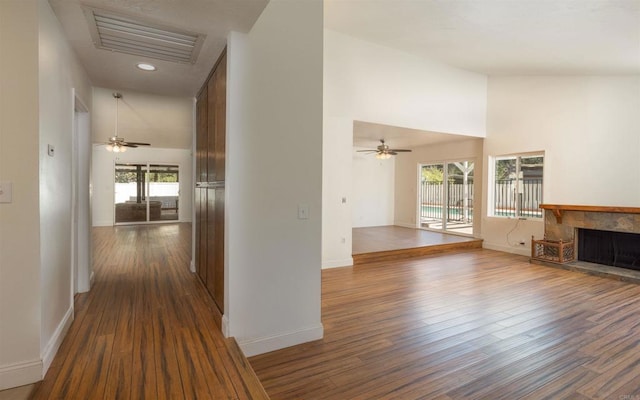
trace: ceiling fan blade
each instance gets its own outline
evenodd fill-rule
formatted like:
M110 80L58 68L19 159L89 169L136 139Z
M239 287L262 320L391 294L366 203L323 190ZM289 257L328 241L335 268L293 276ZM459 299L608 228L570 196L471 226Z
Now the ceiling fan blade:
M126 142L126 143L119 144L122 146L126 147L137 148L138 146L138 145Z
M150 146L150 144L149 143L135 142L130 142L128 141L124 143L129 144L131 144L140 146L144 145L145 146Z
M390 150L386 152L386 154L397 155L397 152L393 151L394 150Z
M410 152L413 150L407 149L389 149L389 151L400 152Z
M370 149L372 150L357 150L357 152L377 152L377 150L376 150Z

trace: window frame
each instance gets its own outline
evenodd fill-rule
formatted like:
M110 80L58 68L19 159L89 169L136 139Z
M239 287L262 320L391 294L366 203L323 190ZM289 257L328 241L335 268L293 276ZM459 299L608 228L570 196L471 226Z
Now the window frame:
M542 170L539 186L540 193L539 198L533 201L537 201L538 205L543 203L544 187L544 179L545 151L537 151L533 152L528 152L507 154L496 156L489 156L489 178L487 217L510 219L522 219L543 220L544 216L544 212L538 208L539 211L533 216L531 212L523 214L522 205L522 201L518 201L514 200L515 206L514 215L501 215L497 212L496 195L496 172L497 162L503 160L515 160L516 164L515 176L520 178L512 179L515 183L514 192L519 194L523 194L525 185L522 169L522 159L537 157L542 157Z

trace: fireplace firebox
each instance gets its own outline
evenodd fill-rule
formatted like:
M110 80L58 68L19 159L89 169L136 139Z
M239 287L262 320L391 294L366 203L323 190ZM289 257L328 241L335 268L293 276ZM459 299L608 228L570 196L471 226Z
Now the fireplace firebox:
M578 260L605 265L637 270L640 270L640 234L623 232L618 232L602 230L582 229L578 229L578 252Z

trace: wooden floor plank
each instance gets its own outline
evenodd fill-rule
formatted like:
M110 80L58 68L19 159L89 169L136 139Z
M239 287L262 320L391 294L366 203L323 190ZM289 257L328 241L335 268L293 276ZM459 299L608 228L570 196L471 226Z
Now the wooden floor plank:
M191 233L189 224L95 228L95 283L90 293L76 296L75 319L43 382L34 390L33 399L103 398L108 399L174 398L211 398L252 399L263 398L262 386L272 399L440 399L563 398L570 399L629 398L640 395L640 338L640 285L527 263L527 258L483 249L322 271L322 317L326 336L321 340L253 357L247 365L240 353L221 336L211 311L215 306L196 276L188 271ZM256 381L252 369L263 382Z
M75 318L45 378L32 393L31 399L159 399L251 399L250 387L257 393L261 385L248 362L221 334L212 311L215 306L196 275L189 271L191 248L191 225L182 223L94 228L94 266L95 282L90 292L76 296ZM247 373L241 374L237 366L243 363ZM234 357L239 357L245 361L234 361Z
M557 398L592 399L635 395L640 389L640 353L637 349L640 331L637 303L640 293L639 285L529 263L526 257L486 250L472 251L322 270L322 320L326 334L322 340L252 357L250 361L271 399L470 399Z

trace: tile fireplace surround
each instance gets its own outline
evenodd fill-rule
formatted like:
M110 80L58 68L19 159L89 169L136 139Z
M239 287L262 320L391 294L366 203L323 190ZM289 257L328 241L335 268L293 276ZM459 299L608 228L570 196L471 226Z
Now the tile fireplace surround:
M545 238L551 241L555 240L574 241L575 251L577 252L578 229L587 229L640 234L640 207L619 207L543 204L539 207L545 210L544 220L545 226ZM583 261L573 261L565 264L547 263L543 261L542 263L551 266L556 266L566 269L633 282L640 283L640 271L582 262Z
M576 229L580 228L621 232L640 233L640 208L632 207L620 207L565 205L544 204L539 207L545 210L544 223L545 221L545 237L550 240L570 240L575 239Z

